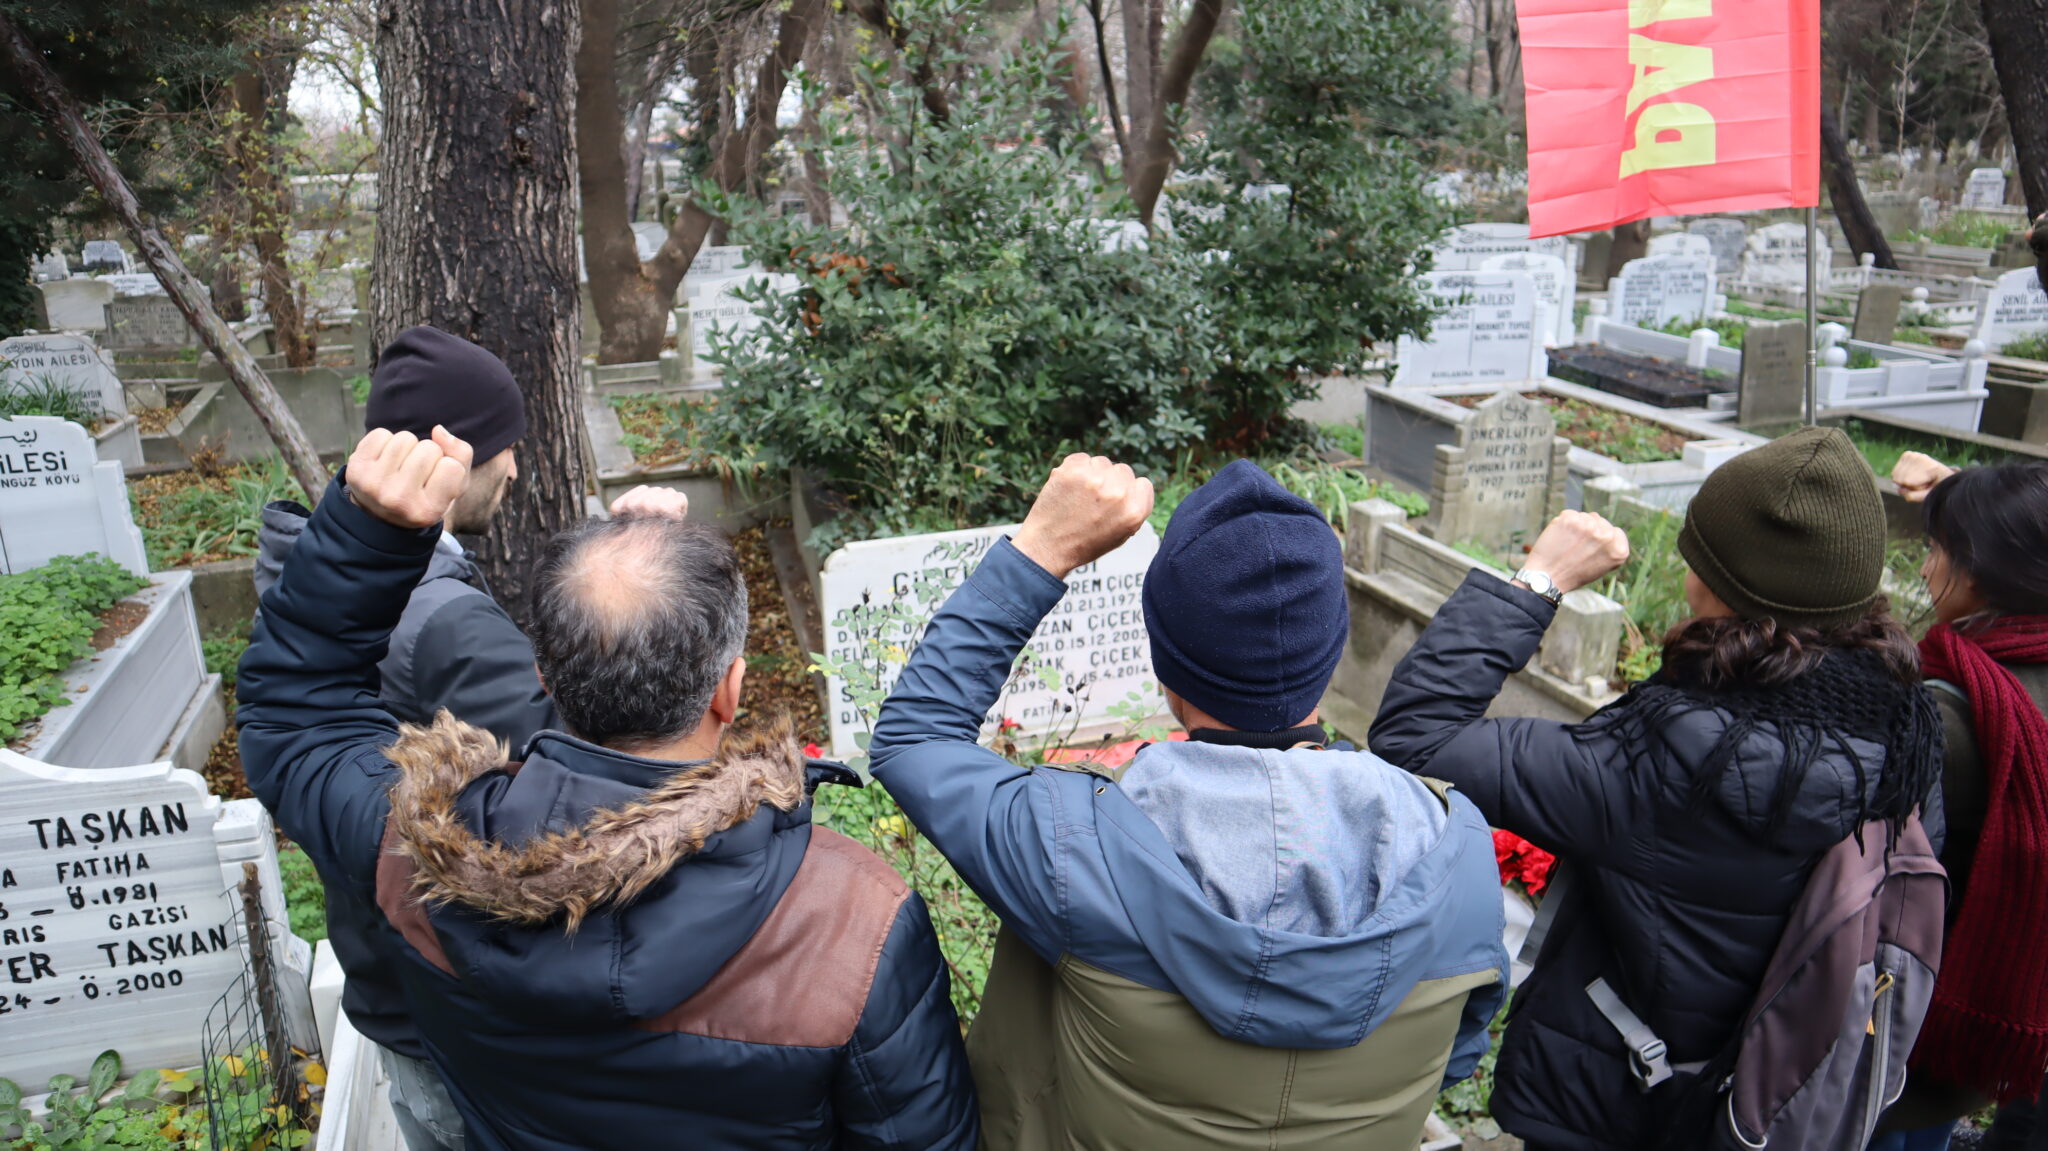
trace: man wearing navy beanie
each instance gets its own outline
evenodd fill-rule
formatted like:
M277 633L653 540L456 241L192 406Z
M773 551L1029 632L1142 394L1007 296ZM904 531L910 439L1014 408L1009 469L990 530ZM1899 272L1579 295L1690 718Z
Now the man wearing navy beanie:
M1067 575L1123 544L1152 511L1151 484L1107 459L1072 455L1052 474L1016 535L999 543L933 619L882 709L871 743L871 771L1004 923L968 1048L989 1151L1154 1147L1413 1150L1436 1093L1472 1072L1488 1045L1487 1023L1504 998L1507 967L1491 833L1473 805L1456 792L1329 738L1316 722L1319 701L1349 634L1340 545L1325 517L1248 461L1233 462L1176 509L1142 589L1156 673L1189 739L1146 746L1117 779L1068 766L1021 767L978 745L979 730L1028 638L1065 593Z

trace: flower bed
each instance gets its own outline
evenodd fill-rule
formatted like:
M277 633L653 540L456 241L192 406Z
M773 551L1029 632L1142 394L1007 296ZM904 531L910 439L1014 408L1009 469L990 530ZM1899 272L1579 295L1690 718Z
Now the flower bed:
M1575 446L1628 465L1682 459L1684 444L1701 438L1600 405L1543 392L1526 392L1522 396L1549 406L1557 423L1557 434ZM1489 396L1456 396L1452 401L1462 407L1475 408Z
M110 646L139 622L138 606L124 599L147 582L111 561L97 556L65 556L30 571L0 576L0 741L11 740L50 710L67 702L62 674L75 660Z
M256 554L263 505L278 499L304 500L303 493L275 455L247 464L223 465L216 456L202 456L199 465L187 470L130 479L129 493L136 523L142 532L152 570L186 567Z

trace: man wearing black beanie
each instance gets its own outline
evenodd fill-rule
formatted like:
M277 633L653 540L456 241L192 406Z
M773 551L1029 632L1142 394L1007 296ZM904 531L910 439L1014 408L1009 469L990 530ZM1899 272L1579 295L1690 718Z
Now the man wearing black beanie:
M438 425L473 446L475 459L466 487L446 518L447 530L407 605L379 668L382 706L403 722L427 724L443 709L505 742L517 760L536 731L555 726L555 710L538 677L532 643L490 594L479 571L452 533L483 534L518 472L514 449L528 429L523 394L503 361L470 341L425 325L405 330L381 353L365 411L365 431L409 432L426 441ZM425 1052L389 962L377 942L385 921L376 907L352 900L340 886L328 885L329 936L347 975L343 1004L356 1030L383 1047L394 1109L410 1151L463 1151L463 1124ZM294 501L277 501L264 508L255 578L259 596L277 581L286 558L305 528L311 512Z

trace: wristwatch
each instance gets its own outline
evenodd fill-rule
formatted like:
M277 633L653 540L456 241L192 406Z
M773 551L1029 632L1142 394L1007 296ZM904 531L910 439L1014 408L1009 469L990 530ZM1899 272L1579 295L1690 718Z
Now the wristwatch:
M1559 605L1565 593L1547 573L1526 568L1517 571L1513 577L1514 581L1522 583L1530 590L1554 606Z

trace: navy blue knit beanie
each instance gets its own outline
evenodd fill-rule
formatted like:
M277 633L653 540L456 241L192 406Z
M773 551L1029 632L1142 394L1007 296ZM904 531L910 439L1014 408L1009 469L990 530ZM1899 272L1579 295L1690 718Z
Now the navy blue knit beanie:
M1240 730L1274 732L1296 725L1317 707L1349 635L1341 548L1328 520L1308 501L1287 491L1254 463L1238 459L1189 496L1174 513L1146 577L1142 597L1155 674L1161 684L1223 723Z
M527 422L523 395L508 368L499 358L470 341L424 325L405 330L379 355L365 412L365 430L410 431L424 441L437 424L471 445L477 465L484 463L526 436Z

